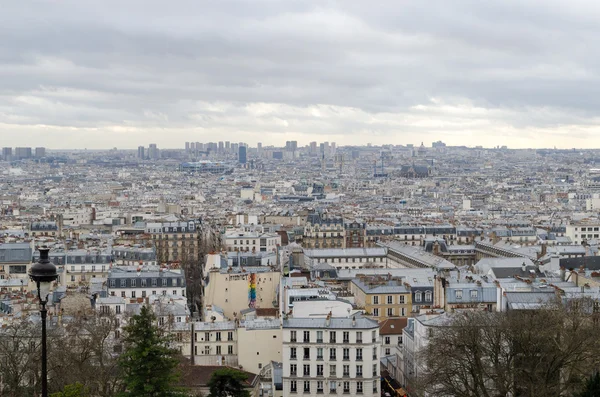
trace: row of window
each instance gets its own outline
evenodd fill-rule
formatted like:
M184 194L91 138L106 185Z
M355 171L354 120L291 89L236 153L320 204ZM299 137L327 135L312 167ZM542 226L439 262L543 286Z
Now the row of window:
M359 263L369 263L384 262L385 257L370 257L368 258L330 258L330 260L327 259L329 258L317 258L317 263L336 263L336 259L338 263L350 263L350 262L354 263L358 262Z
M302 356L303 360L311 360L311 348L305 347L300 351L304 354ZM333 361L337 360L338 354L337 355L338 349L336 348L329 348L329 360ZM363 348L355 348L355 358L358 362L363 360ZM342 360L350 360L350 348L339 349L342 351ZM325 348L316 348L316 360L323 360ZM298 348L292 347L290 350L290 359L295 361L298 357ZM372 349L372 355L373 361L377 359L378 346Z
M221 341L222 339L222 333L220 332L216 332L214 333L215 337L214 341ZM211 334L212 333L208 332L203 333L205 334L204 339L201 338L202 341L207 341L207 342L211 340ZM233 331L228 331L227 334L227 341L232 341L234 340L233 335ZM195 333L195 340L197 343L199 333Z
M350 365L341 365L342 370L341 375L337 370L337 364L330 364L329 367L328 377L337 377L339 374L343 377L350 377ZM363 377L363 364L356 364L354 370L352 377ZM317 364L315 367L316 371L312 372L313 375L316 374L316 376L324 376L324 364ZM305 363L302 367L302 376L311 376L311 365ZM290 376L299 376L297 364L290 364ZM379 377L378 365L373 363L372 368L372 377Z
M424 293L419 291L414 293L414 301L419 302L423 301L423 295L426 301L432 301L432 291L427 291ZM386 304L395 304L394 299L394 295L386 295ZM406 304L406 295L398 295L398 304ZM376 305L380 304L380 298L377 294L372 297L372 304Z
M587 231L589 232L594 231L600 231L599 227L581 227L581 231ZM579 230L578 229L576 226L575 231Z
M209 355L213 354L211 351L211 346L207 345L202 349L204 350L200 349L200 354ZM222 351L222 346L220 345L216 345L215 348L215 355L219 355L223 354ZM227 348L227 354L229 355L233 355L234 353L233 345L228 345ZM194 353L195 355L199 355L199 351L198 346L194 346Z
M172 286L180 286L182 282L181 278L172 278ZM140 278L140 287L147 287L147 278ZM137 287L137 279L133 278L130 278L130 287ZM127 287L127 279L123 277L120 281L120 287ZM109 287L116 287L117 284L116 279L109 279ZM158 279L154 278L151 281L151 286L158 286ZM161 278L163 287L168 285L168 278Z
M324 343L324 331L316 331L316 339L311 339L311 331L303 331L302 337L302 343L310 343L314 342L319 343ZM354 333L355 337L352 342L355 343L363 343L363 331L358 331ZM337 331L329 331L329 338L328 343L338 343L337 335ZM350 343L350 331L343 331L342 336L341 343ZM293 330L290 333L290 342L294 343L298 341L297 335L297 331ZM374 329L371 333L371 342L376 343L377 333Z
M141 297L145 298L147 296L147 292L148 291L145 290L141 291ZM131 294L131 298L136 298L137 296L136 291L131 291L130 296ZM121 291L121 296L122 298L126 298L126 291ZM164 296L168 295L167 294L167 290L162 290L161 293ZM176 290L172 290L172 295L174 296L178 295ZM153 290L151 294L152 295L157 295L157 291ZM115 291L111 291L111 296L116 296L116 295ZM185 290L181 290L182 296L185 296Z
M386 313L388 318L389 317L393 317L397 315L401 316L402 317L406 316L407 313L406 308L402 307L396 312L396 308L387 308ZM380 316L380 312L379 308L373 308L372 310L372 314L375 318Z
M307 394L316 389L317 393L325 393L325 386L327 386L329 394L338 394L338 385L337 381L331 381L327 384L326 382L320 380L316 381L312 381L306 380L302 381L302 390L298 389L298 381L294 380L290 380L290 393L297 393L300 391ZM362 380L353 382L344 380L339 388L344 393L348 394L352 392L359 394L364 393L363 384ZM373 382L373 393L377 393L377 382Z

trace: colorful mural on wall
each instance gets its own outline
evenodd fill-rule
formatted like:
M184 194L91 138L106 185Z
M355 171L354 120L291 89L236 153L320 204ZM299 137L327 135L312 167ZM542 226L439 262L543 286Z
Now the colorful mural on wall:
M248 296L249 302L248 306L251 308L254 308L256 304L256 283L257 279L255 273L253 273L249 275L249 287Z

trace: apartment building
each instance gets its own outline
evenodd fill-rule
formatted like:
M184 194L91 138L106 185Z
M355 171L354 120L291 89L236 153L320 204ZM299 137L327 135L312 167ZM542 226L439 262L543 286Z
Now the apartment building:
M186 296L186 281L184 275L177 270L166 270L155 267L140 268L124 266L110 268L107 279L108 292L110 296L118 296L130 298L142 298L153 295L163 295Z
M194 341L193 345L194 365L219 365L238 366L237 345L237 326L236 321L228 321L216 322L208 321L206 322L196 322L193 324L194 330Z
M403 281L401 277L389 277L373 276L371 277L365 276L353 280L350 284L350 291L354 296L357 307L363 308L367 314L372 315L377 321L392 317L403 317L410 316L412 309L412 299L410 287Z
M266 233L258 231L240 231L234 230L226 233L223 238L227 251L256 252L273 252L277 251L277 247L281 245L281 235L274 233Z
M379 377L380 373L379 362L379 328L376 321L360 316L349 318L290 318L283 321L283 395L301 394L310 396L346 394L366 396L379 396Z
M161 263L178 261L183 262L189 261L194 262L198 261L200 252L200 242L201 238L200 231L200 222L193 220L182 222L147 223L145 231L150 234L155 245L156 249L157 260Z
M579 245L593 239L600 239L600 223L577 223L579 224L567 225L566 227L566 231L565 235L570 238L574 245Z

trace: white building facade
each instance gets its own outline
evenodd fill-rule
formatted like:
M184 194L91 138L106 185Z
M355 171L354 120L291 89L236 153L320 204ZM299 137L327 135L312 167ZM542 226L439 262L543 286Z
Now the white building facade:
M379 396L379 378L380 374L379 361L379 329L376 321L363 317L358 316L350 318L291 318L283 321L283 394L287 396L299 394L309 396L347 394L365 396Z

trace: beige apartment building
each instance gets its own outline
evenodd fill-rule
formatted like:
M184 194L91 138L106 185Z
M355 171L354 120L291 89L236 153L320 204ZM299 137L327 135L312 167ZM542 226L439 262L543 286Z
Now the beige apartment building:
M403 283L401 278L394 278L378 276L370 277L366 276L352 280L350 287L351 292L354 296L357 307L364 309L366 314L371 315L379 321L392 317L407 317L411 315L412 307L411 288Z
M207 282L204 288L204 306L213 305L222 309L225 317L229 319L240 318L240 312L248 307L267 308L274 308L278 304L276 296L276 291L280 281L281 273L266 266L259 267L239 267L224 269L211 269L207 276ZM249 298L252 277L254 277L255 283L255 298L252 303Z

